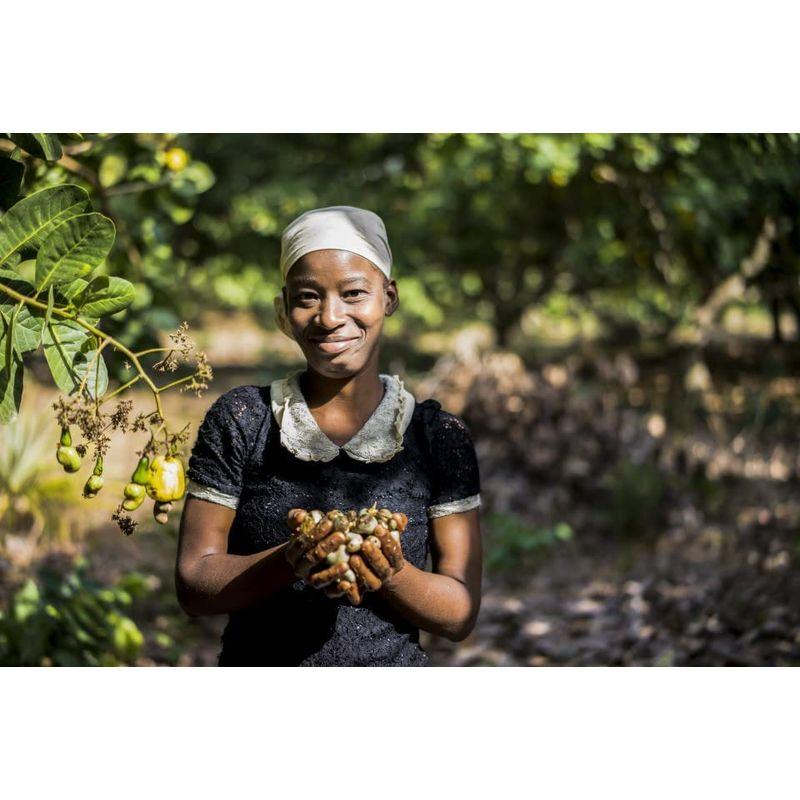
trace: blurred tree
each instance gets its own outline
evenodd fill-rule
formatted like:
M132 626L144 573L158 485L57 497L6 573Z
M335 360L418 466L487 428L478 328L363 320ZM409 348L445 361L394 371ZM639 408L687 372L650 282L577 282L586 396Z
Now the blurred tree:
M203 308L248 308L272 325L271 298L280 290L277 266L281 228L299 213L323 205L348 204L372 208L384 218L390 233L401 290L401 311L386 323L390 335L459 326L466 318L490 322L501 345L507 345L527 311L538 306L594 314L610 337L666 337L689 327L702 344L728 304L756 300L773 314L775 340L781 340L780 312L786 310L800 320L798 281L800 142L797 135L615 134L97 134L74 141L63 135L61 159L50 164L32 152L55 146L51 140L24 142L32 154L20 156L13 138L0 141L0 200L6 208L24 169L24 190L78 178L94 196L95 205L117 223L119 237L112 255L113 271L137 284L137 302L114 321L140 347L183 317L194 318Z

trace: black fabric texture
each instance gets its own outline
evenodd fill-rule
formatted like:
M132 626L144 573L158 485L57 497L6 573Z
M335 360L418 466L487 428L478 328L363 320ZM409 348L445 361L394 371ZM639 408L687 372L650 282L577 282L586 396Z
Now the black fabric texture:
M280 444L280 430L270 408L270 387L242 386L229 391L214 402L201 424L188 466L189 479L240 499L229 535L228 552L247 555L279 545L287 540L286 513L293 507L322 510L358 508L376 505L404 512L410 521L400 540L406 561L424 570L431 545L428 506L476 495L480 490L478 465L469 432L461 419L442 410L436 399L417 403L400 452L387 462L361 462L342 451L330 462L301 461ZM354 607L344 598L333 599L299 581L243 611L232 613L223 634L219 665L398 666L427 666L429 658L419 644L419 629L408 623L374 593L365 593L361 606Z

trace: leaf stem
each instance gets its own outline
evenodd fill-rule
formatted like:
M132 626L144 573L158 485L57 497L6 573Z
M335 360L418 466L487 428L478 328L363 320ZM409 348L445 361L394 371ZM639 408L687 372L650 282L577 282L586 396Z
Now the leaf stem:
M95 354L92 360L87 366L85 374L78 391L78 394L82 394L86 385L91 367L97 362L97 369L99 372L99 359L101 351L106 345L110 343L110 337L103 341L95 351ZM96 375L95 384L95 400L97 393L97 384L99 379L99 375Z
M175 386L188 381L192 379L195 375L189 375L174 381L158 388L159 393L164 391Z
M101 401L101 405L120 393L141 379L141 375L135 375L132 379L125 383L109 394L105 395Z

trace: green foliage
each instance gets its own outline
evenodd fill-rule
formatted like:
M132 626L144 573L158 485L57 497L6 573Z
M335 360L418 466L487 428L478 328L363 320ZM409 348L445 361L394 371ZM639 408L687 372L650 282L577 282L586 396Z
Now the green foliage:
M117 314L106 323L109 334L125 337L135 348L155 346L160 329L176 327L181 318L197 315L198 305L186 282L193 252L197 250L197 235L188 235L185 226L193 220L198 197L214 185L216 178L209 165L191 156L183 138L170 134L42 134L12 135L12 141L0 142L0 209L9 207L22 195L69 182L81 194L88 208L89 196L105 217L113 219L119 234L99 269L128 281L137 293L133 301L105 314ZM91 245L104 244L100 231L84 241L78 265L86 267L92 262ZM64 218L75 217L83 208L66 212ZM0 236L0 262L7 248ZM103 222L105 239L110 235L109 222ZM75 222L61 234L74 235ZM5 215L16 215L25 209L16 208ZM69 260L70 254L58 253ZM18 149L10 151L13 142Z
M4 263L12 254L21 249L38 248L58 225L70 218L79 214L89 206L89 198L86 192L78 186L64 185L40 190L19 201L0 218L0 264Z
M113 222L100 214L90 213L75 216L58 225L48 236L41 246L37 254L35 280L37 293L41 293L52 283L57 286L88 275L105 260L112 247L115 235Z
M82 315L90 317L98 317L110 315L122 310L132 303L135 297L135 288L128 280L114 276L109 277L104 275L95 277L91 282L76 281L75 284L84 284L83 288L78 285L76 294L71 297L72 302Z
M44 320L43 316L32 313L28 306L18 304L13 298L0 293L0 311L7 320L15 319L14 335L9 338L7 344L12 341L18 353L24 353L35 349L40 345ZM34 290L31 284L21 278L17 272L9 270L0 269L0 282L17 292L24 294L33 294Z
M153 454L161 448L176 456L189 438L189 426L170 432L160 397L161 393L179 385L200 395L214 375L206 357L187 335L188 323L184 321L170 338L174 347L149 347L136 353L98 325L99 319L122 313L137 300L134 284L121 276L107 274L116 238L116 226L109 217L91 210L86 190L77 185L61 184L44 187L13 204L0 219L0 416L0 424L10 423L20 411L24 375L22 353L41 347L55 384L70 399L60 398L54 407L62 433L77 425L86 443L75 444L62 440L55 457L67 472L77 472L88 444L93 445L98 465L110 446L109 430L127 430L133 403L120 401L113 412L105 412L100 406L142 379L153 395L156 410L138 415L130 427L135 431L150 429L150 439L144 448ZM214 174L200 162L189 163L189 155L181 148L173 147L160 154L160 162L170 179L158 180L159 186L170 185L182 203L213 185ZM17 146L8 156L7 142L0 140L0 159L18 160L20 147L47 162L57 160L86 177L87 170L73 168L73 158L63 159L58 135L11 135ZM157 387L139 360L141 356L167 353L151 367L154 372L173 372L193 355L196 371ZM128 359L118 367L136 370L119 388L107 395L109 375L102 349L108 345ZM127 158L108 162L102 181L88 178L93 187L116 184ZM111 516L126 534L131 534L136 526L122 503ZM102 487L102 471L96 471L84 486L84 497L91 500ZM150 182L152 173L161 173L151 165L139 164L130 170ZM154 219L143 220L151 231L157 229ZM161 510L155 518L166 523L167 513ZM108 195L100 194L100 203L107 207Z
M85 387L92 397L102 396L106 391L108 384L107 368L102 355L98 355L96 338L79 325L68 320L53 322L44 327L42 342L45 356L53 378L60 390L68 395L75 393L86 378Z
M6 611L0 612L0 665L7 666L109 666L133 664L144 642L144 637L134 622L126 614L134 599L146 592L146 582L136 573L126 576L116 586L105 586L87 576L85 561L78 561L71 570L63 574L51 568L42 567L35 578L30 578L11 598Z
M99 341L85 326L64 317L80 313L85 323L95 323L97 318L123 309L134 299L133 287L127 280L100 275L88 283L84 280L104 262L114 243L114 224L99 213L83 213L88 205L88 196L80 187L67 185L44 189L18 202L0 220L0 264L12 265L16 269L0 269L0 288L5 287L0 304L0 374L0 423L9 423L17 414L22 397L23 375L21 354L43 345L45 357L57 386L67 394L75 393L83 384L92 398L104 395L108 384L108 370L102 355L98 353ZM29 262L11 262L14 253L36 251L33 284L23 279L22 271ZM47 304L34 305L41 293L47 290Z
M514 514L495 512L489 514L485 522L487 530L487 544L485 558L486 567L489 572L506 572L513 573L531 566L533 560L549 552L554 548L573 539L573 529L566 523L562 522L552 526L532 526Z
M62 155L62 150L58 135L45 133L13 133L8 136L16 144L21 148L31 154L43 158L48 161L57 161Z
M642 538L656 534L660 531L665 510L664 503L667 496L668 484L667 478L656 464L648 462L637 464L628 459L622 459L604 477L602 485L606 495L604 500L598 508L598 513L603 525L613 536L623 538Z

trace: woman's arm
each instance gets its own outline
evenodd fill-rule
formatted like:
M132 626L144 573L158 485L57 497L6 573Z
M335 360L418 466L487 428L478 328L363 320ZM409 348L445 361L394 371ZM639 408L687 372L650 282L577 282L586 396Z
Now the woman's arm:
M192 616L224 614L241 609L290 585L298 579L283 554L287 545L283 544L248 556L227 554L228 536L236 512L230 508L189 495L186 499L181 521L175 575L178 600L184 611Z
M453 641L461 641L473 630L480 607L481 592L482 552L478 508L431 519L433 572L427 572L407 563L395 574L384 582L377 592L390 606L413 624L425 630Z

